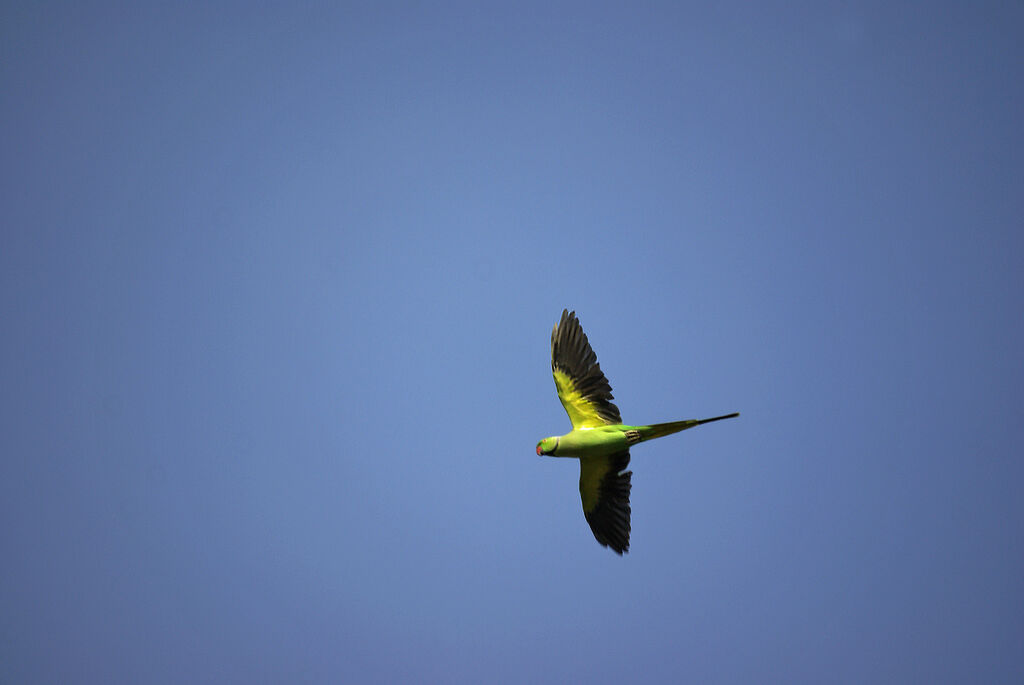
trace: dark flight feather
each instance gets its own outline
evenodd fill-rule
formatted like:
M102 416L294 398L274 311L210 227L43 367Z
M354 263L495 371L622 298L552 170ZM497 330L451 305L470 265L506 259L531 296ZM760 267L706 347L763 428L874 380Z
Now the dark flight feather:
M569 377L576 392L593 407L599 417L608 424L618 424L622 422L619 410L612 401L613 397L611 386L601 369L596 356L574 312L563 310L560 321L553 329L551 339L552 370L561 372Z
M624 470L629 466L630 457L628 449L603 457L588 457L581 459L580 487L585 517L597 541L621 555L629 549L631 510L629 500L631 488L631 472ZM595 501L594 494L595 484L597 492Z

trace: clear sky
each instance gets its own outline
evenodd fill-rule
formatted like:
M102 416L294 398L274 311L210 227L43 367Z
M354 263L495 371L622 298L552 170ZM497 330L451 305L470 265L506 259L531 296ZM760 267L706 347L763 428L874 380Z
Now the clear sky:
M1024 6L1019 3L824 2L794 3L199 3L4 3L0 13L0 677L4 683L562 682L1001 683L1024 681L1024 256ZM621 558L596 544L580 510L576 462L535 456L537 439L569 430L549 372L549 334L563 307L577 310L629 424L742 412L742 416L633 448L632 551Z

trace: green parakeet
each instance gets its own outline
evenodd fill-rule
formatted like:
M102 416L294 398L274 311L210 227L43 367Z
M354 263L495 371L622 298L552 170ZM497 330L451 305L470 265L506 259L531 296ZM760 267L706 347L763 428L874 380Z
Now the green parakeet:
M574 430L562 436L544 438L537 444L536 452L538 456L572 457L580 460L580 477L579 486L584 514L598 542L620 555L629 548L631 472L626 470L630 460L629 447L640 442L664 436L706 423L740 416L736 413L704 419L636 426L623 424L608 382L574 312L563 310L560 320L551 333L552 370L558 396L570 419Z

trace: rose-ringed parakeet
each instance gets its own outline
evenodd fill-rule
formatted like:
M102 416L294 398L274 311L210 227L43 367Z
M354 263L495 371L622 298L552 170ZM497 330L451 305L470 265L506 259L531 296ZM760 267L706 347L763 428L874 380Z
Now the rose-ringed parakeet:
M661 437L703 424L740 416L736 413L699 420L687 420L640 426L624 425L607 380L574 312L563 310L559 323L554 327L551 337L552 370L558 396L572 423L573 430L562 436L544 438L536 446L537 455L576 458L580 460L580 489L583 511L597 541L620 555L629 548L631 472L626 470L630 460L629 447L643 441Z

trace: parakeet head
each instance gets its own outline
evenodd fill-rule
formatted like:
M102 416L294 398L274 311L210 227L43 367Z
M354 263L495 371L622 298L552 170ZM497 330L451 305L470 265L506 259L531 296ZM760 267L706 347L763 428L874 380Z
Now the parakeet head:
M550 455L554 452L558 445L558 437L549 437L540 441L537 445L536 452L538 456Z

